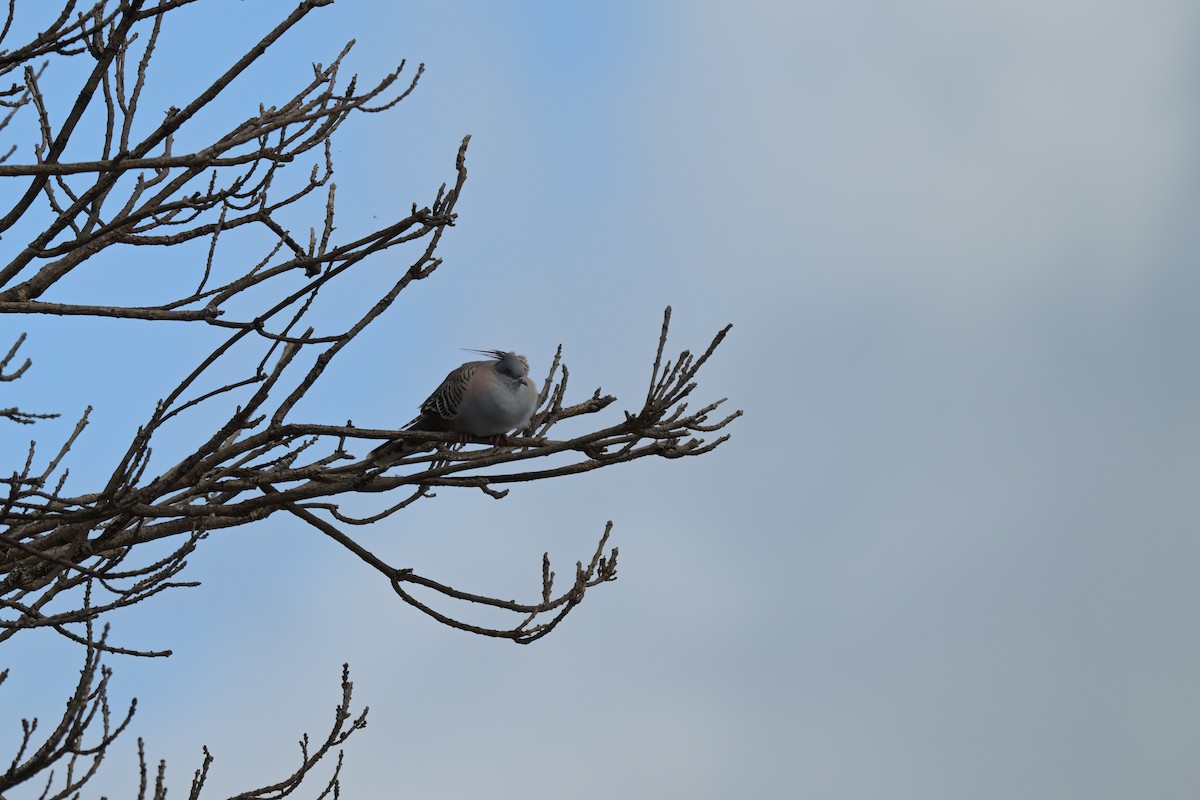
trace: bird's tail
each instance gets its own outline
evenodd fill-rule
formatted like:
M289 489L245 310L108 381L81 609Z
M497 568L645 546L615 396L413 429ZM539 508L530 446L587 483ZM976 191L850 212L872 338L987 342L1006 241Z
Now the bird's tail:
M429 449L429 444L407 442L400 440L387 442L372 450L364 460L372 467L387 467L396 463L400 460L423 450Z

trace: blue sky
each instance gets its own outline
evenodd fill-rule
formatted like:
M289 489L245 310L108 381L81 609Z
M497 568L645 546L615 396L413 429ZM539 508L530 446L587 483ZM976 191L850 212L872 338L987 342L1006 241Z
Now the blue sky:
M303 410L310 419L399 426L468 347L517 348L542 370L561 341L579 398L598 385L633 405L647 378L663 305L674 305L673 349L701 347L727 321L735 328L701 382L701 395L746 410L729 443L705 459L645 464L516 489L503 501L450 492L357 535L384 556L474 589L521 597L535 589L543 549L564 566L588 554L608 518L621 551L620 580L597 590L554 635L526 649L442 629L408 611L357 564L308 530L281 519L211 537L191 563L204 584L114 620L117 641L176 650L169 662L116 662L115 693L141 704L125 748L99 779L110 796L133 786L132 736L143 736L180 791L209 745L214 796L290 772L298 734L325 730L345 660L371 722L347 747L346 796L527 797L531 792L576 797L1060 798L1195 797L1200 786L1192 745L1200 735L1197 479L1200 475L1200 383L1196 370L1198 138L1194 77L1200 49L1193 3L855 2L832 3L492 4L335 4L314 14L229 100L231 110L285 97L313 60L329 61L347 38L359 39L349 63L366 80L405 58L428 67L419 89L391 116L351 119L336 140L341 234L402 213L450 177L459 138L471 133L470 175L437 277L414 286L330 373ZM156 397L124 376L174 386L171 352L201 350L210 332L99 322L4 319L2 332L29 328L33 371L5 389L25 405L77 414L88 401L97 407L72 475L101 474ZM204 1L165 31L155 99L201 84L271 25L276 3ZM49 717L78 662L70 648L33 637L12 659L4 706ZM344 295L347 310L370 296L393 264L384 258ZM105 265L149 277L196 265L147 257L147 264ZM39 426L40 442L70 429L67 421ZM22 453L28 429L0 431Z

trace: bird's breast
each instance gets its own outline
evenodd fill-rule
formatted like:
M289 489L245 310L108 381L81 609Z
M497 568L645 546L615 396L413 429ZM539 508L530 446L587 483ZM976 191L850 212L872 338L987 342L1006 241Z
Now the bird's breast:
M463 403L455 420L455 426L458 430L482 437L498 435L526 425L536 405L537 392L528 376L520 379L505 379L496 391L477 393Z

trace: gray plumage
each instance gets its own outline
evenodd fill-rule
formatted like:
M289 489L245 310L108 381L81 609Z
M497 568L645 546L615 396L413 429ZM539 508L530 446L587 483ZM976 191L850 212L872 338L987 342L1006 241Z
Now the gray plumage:
M411 430L455 432L481 438L501 436L515 429L527 428L538 401L538 392L528 375L529 367L525 357L516 353L497 350L472 350L478 353L490 356L492 360L467 362L450 372L438 387L420 406L421 414L405 428ZM421 449L419 445L389 442L371 452L367 459L378 465L386 465Z

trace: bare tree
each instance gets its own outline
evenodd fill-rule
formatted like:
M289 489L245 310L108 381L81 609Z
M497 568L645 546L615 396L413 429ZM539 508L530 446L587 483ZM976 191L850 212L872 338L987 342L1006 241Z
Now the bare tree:
M201 91L146 126L140 103L165 16L195 0L103 0L83 9L71 0L23 44L0 51L2 131L19 115L31 115L38 133L32 148L0 150L0 173L15 200L0 218L7 262L0 266L0 314L126 318L211 329L214 338L210 353L186 370L145 420L100 486L82 495L64 491L71 448L89 422L85 412L66 441L16 454L0 512L0 644L29 629L48 628L81 645L85 663L60 721L50 730L26 720L19 750L0 777L0 793L37 778L45 798L71 797L90 777L135 710L114 716L108 705L106 652L151 657L170 653L123 648L109 640L106 615L185 584L186 558L214 533L283 512L333 540L390 584L397 598L438 622L479 635L530 643L552 631L593 586L616 579L617 548L609 548L611 522L562 587L544 554L541 585L527 603L474 594L382 560L346 531L392 516L440 487L468 487L502 499L512 484L595 470L650 456L673 458L708 453L728 436L705 442L741 413L710 419L722 400L688 410L697 374L729 329L721 330L702 354L665 359L669 307L653 357L648 390L637 406L595 431L565 440L551 438L557 422L603 411L616 401L600 392L570 403L561 345L542 387L539 406L526 436L480 449L462 450L455 434L361 428L295 418L294 409L336 356L413 284L431 276L441 263L435 252L465 184L468 136L458 150L453 176L424 207L366 234L341 242L336 235L331 137L350 116L391 110L413 91L422 72L401 66L366 88L341 73L349 44L327 65L317 64L295 93L234 122L205 146L179 150L176 140L195 140L194 121L302 18L333 0L305 0ZM96 305L72 301L75 272L87 259L112 258L133 248L169 249L193 274L178 274L178 288L153 304ZM375 254L405 249L407 265L362 314L323 331L308 323L318 293ZM305 737L299 769L277 784L248 791L241 797L285 797L301 785L319 760L366 722L351 712L351 683L343 674L342 696L330 734L312 749ZM40 88L46 71L82 62L87 66L76 100L62 114ZM192 431L193 443L184 453L154 454L163 431L193 420L199 409L220 411L221 424ZM355 459L346 450L390 440L411 441L416 452L386 469ZM383 494L383 509L365 518L344 513L338 501L350 494ZM0 363L0 382L26 378L30 361L21 359L22 333ZM8 424L31 424L52 415L45 409L0 408ZM164 797L163 764L152 782L142 756L140 796ZM494 627L471 621L475 606L509 613L511 624ZM269 236L267 247L218 247L242 230ZM206 750L188 796L200 795L211 759ZM10 45L17 3L9 0L0 43ZM297 184L283 167L307 159L312 167ZM340 754L318 797L336 793ZM43 3L27 3L22 13L46 13ZM172 542L169 554L146 544Z

